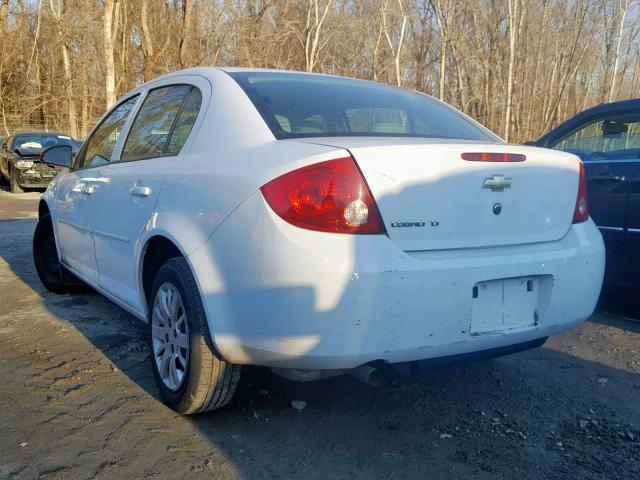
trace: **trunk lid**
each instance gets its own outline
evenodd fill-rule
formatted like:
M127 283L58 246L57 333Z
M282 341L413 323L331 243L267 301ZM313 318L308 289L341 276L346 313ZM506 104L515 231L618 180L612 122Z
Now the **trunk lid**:
M563 237L571 226L576 201L579 177L579 165L577 157L546 149L511 145L436 139L406 139L337 137L318 139L299 139L295 141L328 145L348 149L357 163L375 199L390 239L405 251L416 251L513 245L557 240ZM519 153L527 156L524 162L487 162L462 160L461 154L467 152Z

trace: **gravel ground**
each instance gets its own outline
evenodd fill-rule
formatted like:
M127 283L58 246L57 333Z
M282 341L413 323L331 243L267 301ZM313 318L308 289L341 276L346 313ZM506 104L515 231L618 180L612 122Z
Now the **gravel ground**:
M0 433L0 478L37 479L142 478L291 479L452 478L503 479L640 479L640 322L605 305L586 323L570 332L550 339L544 347L499 359L441 369L409 387L388 386L374 389L346 376L305 384L283 380L262 369L250 369L234 403L220 412L184 418L160 404L150 369L144 325L96 293L62 296L47 293L37 279L31 260L31 239L38 194L15 196L0 191ZM292 408L291 401L307 402L302 411Z

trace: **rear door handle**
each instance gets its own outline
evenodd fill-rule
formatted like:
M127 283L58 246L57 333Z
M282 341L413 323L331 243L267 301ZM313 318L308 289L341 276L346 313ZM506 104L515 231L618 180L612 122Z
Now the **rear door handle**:
M150 187L135 184L130 190L131 195L134 196L142 197L146 197L150 195L152 191Z

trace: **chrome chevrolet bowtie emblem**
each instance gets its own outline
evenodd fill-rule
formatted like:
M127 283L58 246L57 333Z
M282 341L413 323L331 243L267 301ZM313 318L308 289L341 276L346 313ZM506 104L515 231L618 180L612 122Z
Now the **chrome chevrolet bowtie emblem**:
M482 188L486 189L490 189L495 192L496 191L503 191L507 188L511 188L512 180L511 178L507 178L503 175L493 175L485 179L483 183Z

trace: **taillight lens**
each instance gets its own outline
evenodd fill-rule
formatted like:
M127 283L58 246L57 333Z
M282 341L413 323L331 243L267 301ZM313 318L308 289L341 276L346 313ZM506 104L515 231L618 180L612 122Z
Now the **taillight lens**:
M579 182L577 198L574 213L573 219L573 223L580 223L588 220L589 216L589 211L587 197L586 180L585 175L584 164L580 161L579 170Z
M285 174L264 185L261 190L268 204L282 219L295 226L317 231L337 233L380 234L385 232L376 204L357 166L351 156L309 165Z
M526 156L523 154L506 153L484 152L468 152L460 154L462 159L468 161L493 162L522 162L526 160Z

